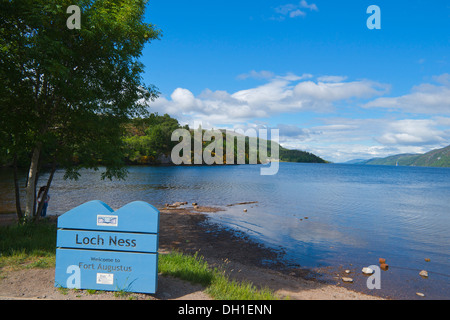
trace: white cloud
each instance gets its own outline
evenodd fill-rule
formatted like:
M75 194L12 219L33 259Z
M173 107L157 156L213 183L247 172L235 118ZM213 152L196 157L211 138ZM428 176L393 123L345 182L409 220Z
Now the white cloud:
M438 76L434 76L433 79L435 81L441 84L448 86L450 86L450 74L446 73Z
M283 123L274 128L280 129L280 141L284 147L306 150L331 161L340 162L358 158L366 159L374 157L383 157L400 153L421 153L448 145L450 140L450 115L449 104L450 76L446 74L433 78L435 84L422 84L413 88L410 94L391 98L376 98L385 94L391 89L388 85L369 80L349 80L344 76L323 75L317 78L310 74L296 75L297 74L275 75L269 71L250 71L247 76L264 80L261 85L234 92L205 90L200 95L195 95L187 88L177 88L168 96L160 98L150 104L151 112L168 113L178 119L183 125L187 124L193 127L196 121L201 121L203 128L258 128L262 126L273 127L274 117L284 117L288 114L295 115L291 118L308 124L304 126ZM393 114L367 111L372 108L381 104L409 112L420 110L424 113L418 120L417 114ZM305 112L318 114L315 117L303 120L297 115ZM375 99L362 105L367 99ZM356 114L362 115L358 119Z
M172 93L171 98L174 103L179 105L182 107L189 107L197 105L196 100L194 96L189 90L181 88L178 88Z
M450 74L445 74L434 78L440 85L430 84L423 84L413 87L412 93L397 97L385 97L379 98L364 105L365 108L385 108L393 110L399 110L411 113L436 114L450 114Z
M281 20L283 20L287 16L291 18L299 17L299 16L303 17L307 15L307 14L304 9L308 9L310 11L318 11L318 9L317 5L313 3L309 4L306 0L301 0L299 3L289 4L282 5L275 8L275 12L281 15L276 19Z
M333 76L329 75L327 76L323 76L316 78L321 82L341 82L346 80L348 78L345 76Z
M306 97L316 100L327 101L336 101L354 98L369 98L374 96L383 94L389 90L389 86L367 80L363 80L350 82L337 82L335 77L335 82L320 82L307 81L299 83L294 89L294 91L297 96Z
M420 146L431 145L448 144L450 137L449 132L438 129L439 122L432 119L407 119L403 120L400 120L390 123L386 129L388 131L378 138L376 140L384 145Z
M292 18L300 16L306 16L306 13L298 9L294 11L292 11L289 13L289 17Z
M280 142L288 142L293 140L298 141L305 141L310 140L312 135L320 135L321 133L320 131L316 131L306 128L302 128L296 125L279 124L274 128L279 130Z
M430 119L362 119L328 118L322 119L323 124L303 129L305 134L297 136L287 134L283 134L283 130L280 126L280 136L285 138L280 141L284 147L306 150L333 162L342 162L354 159L367 159L377 157L384 157L396 154L407 153L424 153L434 149L440 148L448 145L450 140L450 118L438 117ZM291 128L292 133L296 131Z
M288 15L289 13L290 12L296 10L297 6L298 5L292 4L284 4L286 5L282 5L275 8L275 12L279 13L283 15Z
M386 91L386 86L372 81L365 80L341 82L316 82L311 80L312 74L304 74L300 76L293 74L288 74L284 76L274 76L265 83L259 86L231 93L224 91L213 91L206 89L199 96L194 96L192 92L184 88L178 88L170 95L170 99L162 97L149 104L152 110L162 113L166 113L186 121L201 119L217 125L223 125L244 122L251 120L268 118L285 112L294 113L306 111L325 112L334 110L335 103L349 100L373 97L382 94ZM336 81L345 79L341 77L332 79ZM254 73L260 75L261 71ZM264 75L269 74L268 70Z
M313 11L318 11L318 6L317 8L316 4L308 4L306 0L301 0L299 6L302 8L307 8Z

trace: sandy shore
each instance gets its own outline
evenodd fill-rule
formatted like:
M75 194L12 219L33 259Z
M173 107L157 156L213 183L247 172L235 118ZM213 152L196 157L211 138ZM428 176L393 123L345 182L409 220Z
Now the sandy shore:
M257 286L268 287L273 290L280 299L301 300L369 300L381 298L353 290L352 285L339 280L345 274L337 275L337 284L328 284L316 279L313 271L300 268L288 268L280 261L284 252L278 252L251 241L243 235L210 223L204 212L215 212L221 208L201 207L195 208L161 208L159 249L160 255L175 250L192 254L198 251L211 266L219 266L225 269L231 278L250 281ZM0 280L0 299L89 299L93 300L118 299L113 293L109 292L90 294L85 291L75 291L63 292L53 287L54 268L13 271L2 270ZM168 300L173 299L196 300L206 300L210 298L199 285L193 285L187 282L169 277L159 276L158 281L158 291L156 295L132 294L136 299L147 299ZM8 224L14 221L14 215L0 215L0 224Z

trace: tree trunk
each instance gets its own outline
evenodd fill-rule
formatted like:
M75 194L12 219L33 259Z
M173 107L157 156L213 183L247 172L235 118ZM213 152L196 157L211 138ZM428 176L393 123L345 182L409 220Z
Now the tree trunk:
M42 196L42 200L38 205L36 214L34 218L34 221L39 217L43 208L45 200L47 196L53 179L54 174L56 170L56 161L54 161L49 178L48 178L46 186L46 190L44 192Z
M22 221L23 217L23 213L21 208L20 199L20 192L18 180L17 158L17 154L15 152L14 154L13 163L14 183L15 190L16 210L17 216L19 221Z
M35 147L33 151L33 155L32 156L28 175L28 179L26 189L26 198L25 219L29 221L32 219L35 213L36 191L36 184L38 176L38 166L40 154L41 153L42 143L38 142Z

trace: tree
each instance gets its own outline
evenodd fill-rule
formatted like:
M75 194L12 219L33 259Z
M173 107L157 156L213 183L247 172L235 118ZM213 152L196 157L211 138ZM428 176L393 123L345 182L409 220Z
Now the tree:
M43 163L51 163L51 173L46 185L49 187L57 165L66 169L66 178L78 178L80 167L97 168L99 164L105 165L107 169L102 178L124 177L122 141L122 124L130 119L147 113L147 106L139 102L152 100L159 95L155 87L143 84L141 75L145 66L139 61L145 44L160 37L160 30L151 24L144 22L146 0L0 0L0 80L2 84L0 91L1 112L0 117L0 138L15 160L17 153L26 150L29 155L29 163L24 218L32 219L41 208L36 208L36 186L39 176L39 169ZM66 22L69 16L65 10L71 5L77 5L81 10L81 29L68 29ZM22 217L19 200L17 215ZM16 198L20 197L16 188Z
M148 164L154 164L158 163L158 157L162 155L168 156L175 145L175 142L171 141L172 132L181 127L177 120L166 114L162 116L152 112L148 117L134 119L125 126L125 136L123 137L123 141L126 146L127 160L133 163Z

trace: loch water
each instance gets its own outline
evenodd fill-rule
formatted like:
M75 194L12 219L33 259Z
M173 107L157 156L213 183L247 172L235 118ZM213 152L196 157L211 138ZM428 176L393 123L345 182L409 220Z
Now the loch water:
M210 222L245 233L252 239L272 248L284 251L282 258L287 265L309 268L328 275L327 280L371 294L400 299L450 299L450 168L409 167L326 164L281 163L277 175L267 176L259 175L262 165L169 167L130 166L127 180L100 180L101 171L83 171L79 181L63 180L64 171L57 170L50 192L51 198L47 214L61 214L89 200L101 200L116 209L131 201L142 200L151 203L157 207L178 201L196 202L203 206L219 206L225 210L209 214ZM0 169L0 212L14 211L14 194L10 169ZM378 264L378 258L385 258L389 266L388 271L381 271L381 289L369 290L366 285L368 277L361 274L361 268ZM352 277L355 283L345 284L340 281L341 276ZM428 271L428 278L419 277L420 270ZM425 293L425 297L416 296L417 292ZM350 270L351 274L345 274L343 270Z

